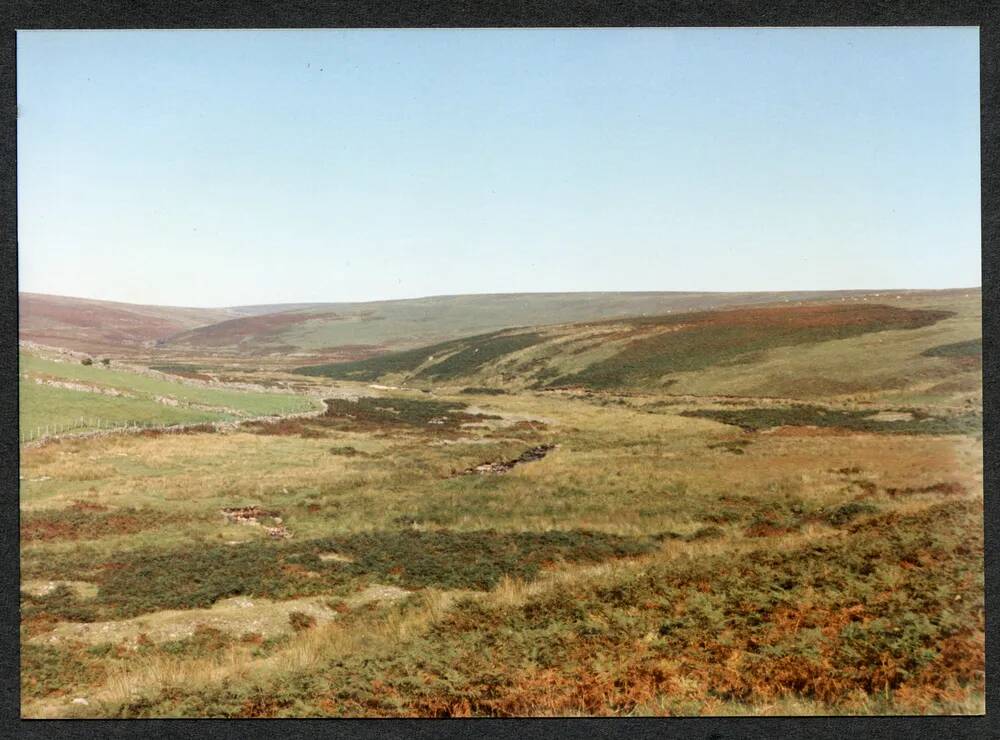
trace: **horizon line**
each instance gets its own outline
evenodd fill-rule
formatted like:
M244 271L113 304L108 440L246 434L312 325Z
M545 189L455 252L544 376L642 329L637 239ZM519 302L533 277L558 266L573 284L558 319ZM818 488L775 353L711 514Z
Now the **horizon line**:
M332 301L291 300L272 302L196 306L160 303L140 303L110 299L23 290L18 289L18 296L29 295L145 307L202 310L229 310L267 306L280 306L305 307L344 304L396 303L400 302L452 298L482 297L546 296L567 295L606 295L610 294L639 295L748 295L802 293L869 293L892 292L919 293L970 290L982 290L982 284L972 286L960 286L941 288L913 288L891 287L868 288L804 289L763 290L630 290L525 291L516 292L446 293L397 298Z

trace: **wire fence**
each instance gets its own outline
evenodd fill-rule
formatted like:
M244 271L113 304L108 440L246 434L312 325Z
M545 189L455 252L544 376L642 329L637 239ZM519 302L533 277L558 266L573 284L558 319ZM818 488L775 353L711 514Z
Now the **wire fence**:
M125 433L136 433L144 430L155 429L165 433L180 432L193 426L210 425L217 428L236 426L247 421L262 421L296 417L310 416L322 413L325 409L316 409L304 410L300 407L289 407L267 415L180 422L169 424L157 421L111 420L98 417L80 417L74 420L49 423L19 428L19 441L21 445L68 436L84 436Z

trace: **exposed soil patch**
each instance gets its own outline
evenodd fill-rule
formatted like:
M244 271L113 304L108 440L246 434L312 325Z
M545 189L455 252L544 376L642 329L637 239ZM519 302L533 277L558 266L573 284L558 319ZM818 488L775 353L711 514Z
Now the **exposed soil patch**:
M914 415L910 412L892 411L883 411L871 415L866 418L872 421L887 422L911 421L914 419Z
M24 580L20 586L20 591L35 597L48 597L62 587L72 590L77 598L85 599L94 598L97 594L98 590L96 585L85 581L47 580Z
M325 562L332 562L351 563L355 562L353 558L336 552L327 552L318 554L319 560Z
M488 475L503 474L521 464L542 460L549 452L558 446L554 444L544 444L528 449L515 459L482 463L462 471L461 475L475 474Z

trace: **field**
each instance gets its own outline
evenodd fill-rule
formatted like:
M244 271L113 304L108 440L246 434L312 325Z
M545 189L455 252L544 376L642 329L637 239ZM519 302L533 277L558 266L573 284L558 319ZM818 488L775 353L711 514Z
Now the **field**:
M220 429L60 438L21 448L22 714L31 717L166 717L811 714L972 714L984 712L984 643L981 347L978 291L894 295L884 303L855 299L489 330L429 347L288 372L262 369L245 374L289 388L284 394L193 382L189 375L218 378L220 370L201 353L158 360L169 376L24 357L21 371L30 390L73 392L101 403L132 401L171 413L209 413L197 405L233 408L245 417L275 415ZM47 377L131 392L130 398L36 384ZM22 402L22 414L56 413L30 394ZM312 408L313 398L325 399L324 412L295 418L287 412ZM160 395L177 399L177 407L152 401Z
M51 434L76 433L127 426L164 426L234 420L238 418L307 411L316 408L316 404L300 396L281 393L248 392L202 385L185 384L160 373L148 375L98 363L87 365L72 361L50 359L23 351L19 356L20 437L27 441Z

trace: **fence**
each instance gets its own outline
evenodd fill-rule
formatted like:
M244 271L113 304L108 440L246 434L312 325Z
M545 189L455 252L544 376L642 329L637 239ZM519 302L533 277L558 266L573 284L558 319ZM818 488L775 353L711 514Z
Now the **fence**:
M300 418L322 414L325 408L302 411L291 407L269 415L231 419L197 421L181 423L167 424L151 421L129 421L123 422L95 417L91 418L81 417L71 422L52 423L19 429L19 442L23 445L35 442L41 443L45 441L66 436L81 437L134 433L149 429L156 429L166 433L182 431L186 428L208 424L218 429L225 428L233 428L244 422L272 420L287 418Z

